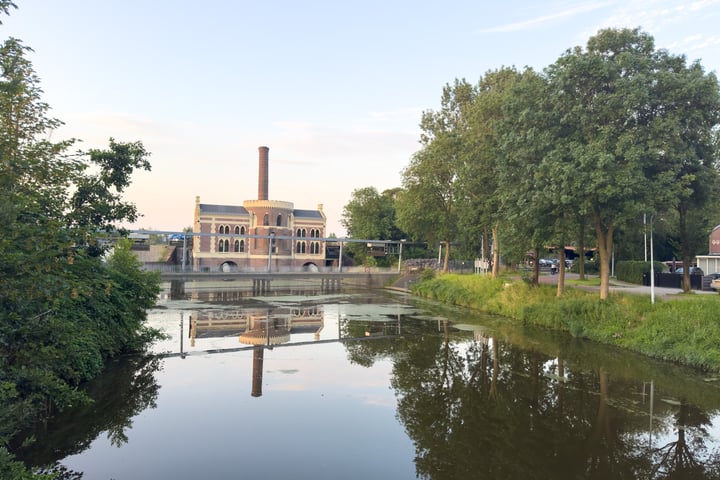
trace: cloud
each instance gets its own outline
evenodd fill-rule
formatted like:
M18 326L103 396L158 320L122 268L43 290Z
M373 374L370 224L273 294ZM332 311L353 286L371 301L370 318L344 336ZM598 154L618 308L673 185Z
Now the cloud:
M695 51L703 49L720 44L720 36L716 35L705 37L698 35L691 38L693 39L688 39L685 49L688 51Z
M613 4L615 2L602 2L598 3L595 2L591 3L586 3L572 7L553 13L518 22L482 29L478 33L484 34L491 33L500 33L515 32L533 29L555 21L572 17L581 14L601 9Z

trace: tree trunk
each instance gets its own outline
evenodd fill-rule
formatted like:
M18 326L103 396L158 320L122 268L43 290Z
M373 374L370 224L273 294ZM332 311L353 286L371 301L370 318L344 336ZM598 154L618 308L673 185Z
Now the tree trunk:
M539 285L539 259L540 251L539 247L535 247L534 252L534 258L532 274L532 285L535 287Z
M689 237L687 229L687 207L681 202L678 207L679 221L680 251L683 268L682 289L685 294L691 290L690 273L691 262L689 248Z
M450 246L450 241L445 241L446 246L443 263L443 273L447 273L448 271L449 266Z
M565 254L564 241L560 247L558 271L557 291L556 296L561 297L564 292L565 272Z
M500 248L499 250L498 231L498 226L497 224L492 227L493 244L493 248L492 250L493 254L492 277L493 279L497 279L499 275L499 256Z
M485 259L489 260L490 258L490 238L487 232L488 231L483 231L482 238L483 238L482 245L482 258Z
M593 212L593 219L596 233L597 245L600 262L600 299L604 300L609 297L610 265L610 261L613 239L613 228L609 227L604 231L599 211Z

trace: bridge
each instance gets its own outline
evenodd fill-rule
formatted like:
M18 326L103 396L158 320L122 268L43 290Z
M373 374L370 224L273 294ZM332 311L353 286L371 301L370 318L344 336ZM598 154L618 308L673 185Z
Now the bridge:
M216 281L220 282L237 281L258 293L265 293L271 291L272 282L288 285L297 283L314 284L323 291L338 291L343 284L360 287L375 288L381 287L399 274L393 269L382 269L374 268L370 270L321 272L307 271L287 271L271 272L237 271L228 272L216 271L161 271L161 281L170 282L173 294L184 294L185 282L210 281Z

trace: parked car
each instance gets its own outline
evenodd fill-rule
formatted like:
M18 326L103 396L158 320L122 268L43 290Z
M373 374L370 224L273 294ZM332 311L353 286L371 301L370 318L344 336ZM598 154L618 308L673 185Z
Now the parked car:
M703 271L698 267L690 267L690 274L693 275L703 275ZM683 267L678 267L675 271L675 273L682 274L683 274L684 270Z
M710 284L710 288L716 291L720 291L720 273L714 273L709 275L712 277Z

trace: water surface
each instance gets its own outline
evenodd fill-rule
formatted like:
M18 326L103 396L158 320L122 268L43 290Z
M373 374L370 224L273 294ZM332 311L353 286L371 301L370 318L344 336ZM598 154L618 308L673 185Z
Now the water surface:
M157 357L126 358L112 365L104 377L89 387L96 404L61 416L38 433L37 445L21 452L24 459L39 466L58 462L66 478L103 479L297 478L327 479L590 478L720 478L718 467L720 388L717 378L541 330L520 328L500 319L418 302L410 297L378 292L322 292L298 289L259 297L243 289L190 290L184 299L162 298L160 308L151 311L150 322L170 335L153 347Z

